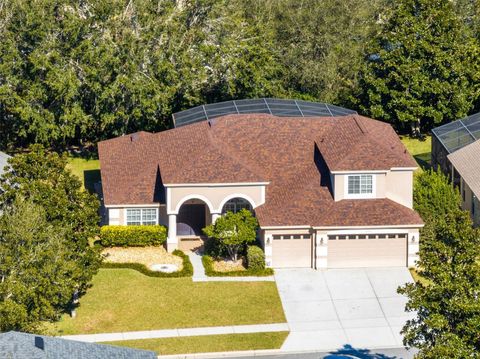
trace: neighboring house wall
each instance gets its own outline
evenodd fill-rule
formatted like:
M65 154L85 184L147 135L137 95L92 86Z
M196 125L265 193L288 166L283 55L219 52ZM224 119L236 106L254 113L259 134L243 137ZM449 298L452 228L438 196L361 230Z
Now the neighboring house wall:
M480 202L468 185L462 178L460 181L460 190L462 198L462 208L465 210L470 212L473 221L475 226L480 226Z
M365 172L359 173L355 172L349 173L334 173L332 177L333 179L334 197L335 201L340 201L344 199L355 198L388 198L409 208L412 208L413 204L413 200L412 196L413 190L413 169L393 170L377 172ZM372 175L373 193L370 195L352 197L348 195L347 191L348 177L352 175L358 175L361 174Z

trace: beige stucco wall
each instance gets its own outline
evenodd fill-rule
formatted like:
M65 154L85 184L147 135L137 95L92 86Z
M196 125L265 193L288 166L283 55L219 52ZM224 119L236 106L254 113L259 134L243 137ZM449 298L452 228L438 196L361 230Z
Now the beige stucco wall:
M346 198L346 193L345 188L348 175L363 174L363 173L344 173L340 174L333 174L334 188L334 197L335 201L339 201ZM374 176L374 183L376 183L375 188L374 198L385 198L385 173L371 173L365 172L366 174L370 174Z
M386 186L385 197L390 199L405 206L409 208L413 207L413 170L396 170L387 172L386 177Z
M131 207L121 207L109 208L107 209L108 213L108 225L126 225L126 208L156 208L158 212L158 224L168 226L168 217L166 213L166 206L154 207L146 205L146 206L137 207L139 206Z
M197 186L167 187L167 213L172 214L177 214L180 207L186 200L194 198L202 200L207 204L211 213L220 213L225 202L229 199L237 197L243 198L249 201L254 208L264 203L265 199L265 185L240 185L209 186Z
M413 170L390 170L382 173L371 173L374 177L375 188L373 197L369 198L388 198L407 207L412 208L413 202ZM339 201L346 198L345 188L348 174L342 174L333 174L334 194L335 201Z

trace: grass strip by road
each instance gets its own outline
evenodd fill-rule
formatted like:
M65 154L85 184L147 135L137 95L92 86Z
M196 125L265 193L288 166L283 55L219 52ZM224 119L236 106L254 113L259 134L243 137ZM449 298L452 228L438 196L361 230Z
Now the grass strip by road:
M200 336L170 338L148 339L109 342L102 344L117 345L134 348L154 351L159 355L180 354L210 352L233 351L270 349L276 349L280 348L287 336L289 332L270 332L266 333L230 334L222 335Z
M93 285L81 299L76 318L66 315L58 322L46 329L53 334L60 335L106 333L132 331L164 329L255 324L284 323L285 318L275 282L194 282L189 278L162 278L148 277L137 271L129 269L101 269L93 280Z

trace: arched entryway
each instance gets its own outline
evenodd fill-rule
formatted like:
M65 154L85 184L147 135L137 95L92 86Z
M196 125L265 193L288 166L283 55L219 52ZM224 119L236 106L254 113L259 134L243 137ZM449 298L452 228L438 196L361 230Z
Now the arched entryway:
M209 224L211 215L208 207L205 202L199 199L190 199L181 204L177 216L177 236L202 236L203 234L202 230L205 226Z

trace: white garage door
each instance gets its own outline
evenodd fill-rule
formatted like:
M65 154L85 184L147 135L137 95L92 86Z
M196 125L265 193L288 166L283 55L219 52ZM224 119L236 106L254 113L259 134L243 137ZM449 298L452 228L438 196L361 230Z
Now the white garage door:
M310 235L273 235L272 254L272 266L275 268L312 267L312 241Z
M381 234L377 235L347 235L329 236L328 245L328 268L365 267L407 266L407 238L406 234Z

